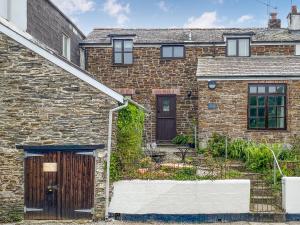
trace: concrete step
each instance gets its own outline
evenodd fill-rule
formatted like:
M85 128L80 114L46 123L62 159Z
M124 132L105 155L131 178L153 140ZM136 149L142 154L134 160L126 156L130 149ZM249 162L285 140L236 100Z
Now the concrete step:
M273 194L273 193L272 189L264 188L266 189L251 189L251 195L256 196L272 196Z
M281 212L254 212L249 215L249 220L252 222L273 222L271 223L278 222L285 222L285 214Z

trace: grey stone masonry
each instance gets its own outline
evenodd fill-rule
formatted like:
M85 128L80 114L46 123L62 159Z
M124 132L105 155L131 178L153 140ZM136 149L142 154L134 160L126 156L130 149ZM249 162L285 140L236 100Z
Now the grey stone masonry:
M16 145L57 145L72 144L81 145L106 144L107 139L108 117L109 110L117 105L116 101L100 92L82 81L36 54L4 35L0 33L0 157L0 221L10 220L9 215L15 216L15 213L9 214L10 210L21 213L24 206L23 195L23 152L16 149ZM102 217L104 208L103 194L104 188L103 166L104 160L99 158L97 162L96 188L95 213L98 219Z
M54 50L59 54L62 55L62 38L64 34L70 38L71 42L71 61L79 66L80 60L79 47L79 43L84 37L80 30L52 3L48 0L28 0L28 4L27 13L28 23L27 32L29 33L38 40L45 44Z

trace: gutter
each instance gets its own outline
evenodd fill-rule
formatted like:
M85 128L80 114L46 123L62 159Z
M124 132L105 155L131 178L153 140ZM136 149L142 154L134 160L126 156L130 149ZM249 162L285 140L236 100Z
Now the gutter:
M122 109L127 107L129 102L140 108L148 114L150 114L150 111L146 109L146 108L132 100L125 97L124 102L125 100L124 105L119 106L110 110L109 113L109 121L108 138L108 142L107 147L108 145L107 154L107 159L106 178L105 197L105 220L108 220L109 218L109 196L110 178L110 165L111 155L112 135L112 127L113 117L113 113L118 111Z

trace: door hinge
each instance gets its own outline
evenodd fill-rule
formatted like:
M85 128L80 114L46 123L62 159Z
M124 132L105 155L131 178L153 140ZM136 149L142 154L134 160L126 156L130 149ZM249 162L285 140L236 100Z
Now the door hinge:
M25 152L24 158L33 157L42 157L45 155L36 153L31 153Z
M90 151L86 152L82 151L84 152L76 152L76 154L81 155L86 155L96 157L96 155L95 151Z
M76 212L87 213L94 214L94 208L90 208L92 209L83 209L73 210Z
M40 208L27 208L25 205L24 210L25 214L27 212L39 212L44 210Z

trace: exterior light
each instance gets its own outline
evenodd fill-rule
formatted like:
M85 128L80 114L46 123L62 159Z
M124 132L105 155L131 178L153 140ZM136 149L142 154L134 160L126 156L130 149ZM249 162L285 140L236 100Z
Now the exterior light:
M188 97L190 98L192 95L192 91L188 91L187 94Z
M216 81L211 80L209 81L208 82L208 87L210 90L214 90L216 87L217 86Z

